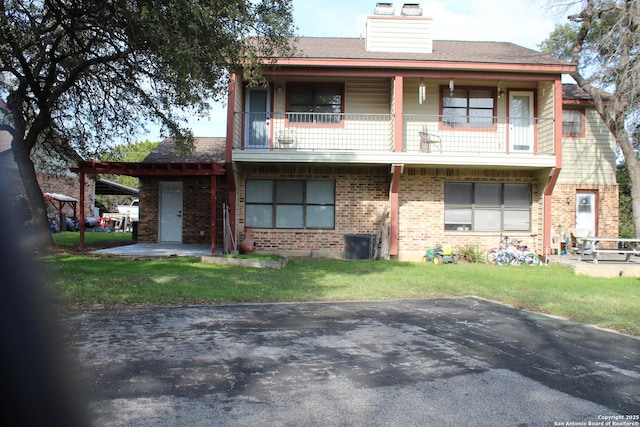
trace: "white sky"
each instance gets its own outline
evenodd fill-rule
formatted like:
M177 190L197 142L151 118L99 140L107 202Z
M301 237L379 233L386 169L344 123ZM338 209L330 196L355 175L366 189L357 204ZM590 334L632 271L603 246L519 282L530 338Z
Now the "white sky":
M505 41L514 43L528 48L538 50L538 46L551 32L557 24L565 23L567 13L552 12L545 7L546 0L437 0L429 1L409 0L405 3L419 3L425 16L433 18L433 34L435 40ZM357 37L364 36L367 16L373 14L376 0L292 0L294 8L294 22L299 36L328 37ZM226 135L226 106L217 104L211 111L209 118L192 120L190 124L196 137L218 137ZM160 136L157 127L140 139L158 140ZM405 1L397 1L385 0L393 4L398 15Z

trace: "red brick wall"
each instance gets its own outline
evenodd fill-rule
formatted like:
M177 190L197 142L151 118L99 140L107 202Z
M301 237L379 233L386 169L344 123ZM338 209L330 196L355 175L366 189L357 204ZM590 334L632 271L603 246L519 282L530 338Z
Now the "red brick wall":
M238 242L244 238L244 183L247 178L308 179L336 179L336 225L334 230L273 230L253 229L251 234L259 251L308 256L313 250L327 256L342 256L345 234L377 234L382 214L389 201L390 172L387 167L256 166L246 166L238 175L237 209L238 221ZM535 174L525 171L497 171L406 168L400 180L399 197L399 259L419 260L427 248L439 243L451 243L455 248L472 247L485 250L498 244L500 233L444 231L444 183L448 181L489 182L519 182L533 184L532 231L509 235L522 240L537 252L542 252L541 217L542 208ZM571 225L575 220L575 189L585 190L597 189L599 197L599 235L618 236L618 186L583 187L558 185L553 193L552 224ZM209 230L210 206L210 177L182 179L184 195L183 243L210 243ZM158 242L158 203L160 178L142 178L140 182L141 218L138 231L140 242ZM226 177L217 177L216 222L217 242L222 243L222 203L227 200ZM568 206L565 200L569 195L572 201ZM199 230L206 230L205 236L200 236Z
M570 185L562 184L555 187L552 199L552 226L555 230L560 224L565 232L574 227L576 214L575 209L575 204L576 192L583 190L597 192L597 234L601 237L618 237L619 229L619 189L618 185L606 185L602 186L594 185Z
M138 241L142 243L158 243L158 224L160 181L179 181L183 183L183 226L182 235L184 244L210 243L211 239L210 233L211 215L211 177L159 178L152 178L144 177L140 178L140 219L138 227ZM227 200L228 196L226 177L222 176L216 176L216 242L222 244L222 204ZM204 231L204 235L200 235L200 231Z
M532 184L533 197L532 216L532 231L516 233L510 233L510 237L521 239L533 249L539 248L541 252L542 240L538 233L541 221L537 216L539 209L537 184L534 175L528 172L480 170L427 169L406 168L400 180L399 197L399 259L419 261L427 249L437 244L452 244L454 248L472 247L482 250L489 249L498 243L501 232L464 232L444 230L444 182L501 182L528 183Z
M388 204L390 179L388 167L325 167L303 166L256 166L244 168L238 179L238 240L242 241L245 237L244 216L244 183L247 178L300 179L335 179L336 187L335 230L279 230L252 229L252 237L256 244L256 249L261 251L308 256L314 250L324 256L342 257L345 234L377 234L384 208Z

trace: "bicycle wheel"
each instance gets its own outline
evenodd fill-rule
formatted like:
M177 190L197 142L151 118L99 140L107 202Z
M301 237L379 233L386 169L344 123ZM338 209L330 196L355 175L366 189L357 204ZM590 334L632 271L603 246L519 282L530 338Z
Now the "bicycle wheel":
M494 247L494 248L489 249L486 255L486 258L487 262L492 264L495 263L496 259L496 255L498 252L498 248Z
M508 265L511 261L511 255L506 251L502 250L497 252L495 258L495 264L498 265Z
M542 264L541 260L540 259L535 253L531 252L527 253L524 257L524 263L528 265L538 266Z

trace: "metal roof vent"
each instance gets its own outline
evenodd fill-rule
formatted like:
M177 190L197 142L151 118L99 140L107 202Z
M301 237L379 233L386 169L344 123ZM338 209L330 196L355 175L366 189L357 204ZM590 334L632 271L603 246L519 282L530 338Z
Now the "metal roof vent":
M405 3L402 8L401 13L401 15L408 16L422 16L422 9L419 4L415 3Z
M377 15L393 15L395 14L395 10L392 3L380 2L378 4L377 2L374 10L374 14Z

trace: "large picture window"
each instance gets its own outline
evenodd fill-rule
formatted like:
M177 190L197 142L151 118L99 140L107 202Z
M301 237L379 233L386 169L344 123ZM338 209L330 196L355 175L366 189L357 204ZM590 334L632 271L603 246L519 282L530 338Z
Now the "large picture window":
M335 229L335 182L331 180L273 180L247 179L246 184L245 211L246 215L245 225L249 227L262 228L297 229Z
M584 109L564 109L562 112L562 130L563 136L574 137L580 137L584 136L584 120L585 114Z
M291 84L287 86L287 116L290 123L336 124L341 123L341 114L343 111L343 93L344 87L341 85L307 85Z
M495 91L492 89L456 89L451 91L449 87L442 87L441 91L442 107L442 125L446 127L459 128L494 128L495 104Z
M531 185L515 183L445 183L445 230L466 231L529 231L531 227Z

